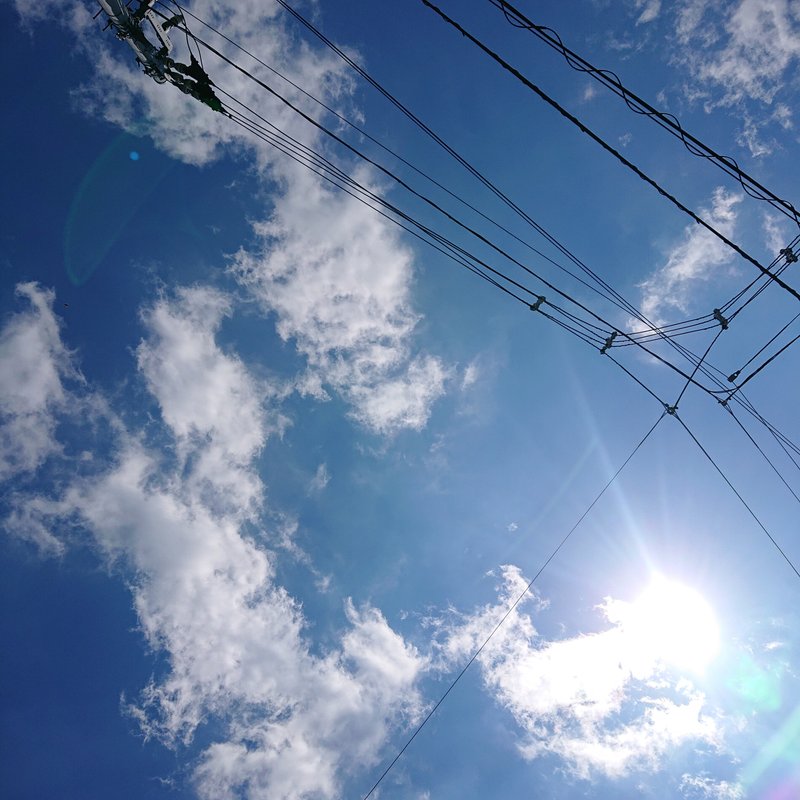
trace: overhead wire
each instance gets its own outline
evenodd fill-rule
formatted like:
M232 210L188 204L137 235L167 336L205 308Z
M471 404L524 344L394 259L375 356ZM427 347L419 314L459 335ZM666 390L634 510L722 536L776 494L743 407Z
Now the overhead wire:
M430 127L347 54L343 51L310 21L297 11L285 0L274 0L339 57L401 112L509 208L542 236L574 264L611 293L622 303L626 311L647 325L652 325L635 307L614 289L600 276L560 242L481 172L435 132Z
M758 420L768 428L773 436L774 436L782 447L785 445L794 451L800 454L800 449L783 434L779 431L770 423L750 404L745 402L741 405ZM670 344L688 360L692 363L696 365L698 362L697 357L692 354L684 347L676 342L673 342L670 338L665 335L661 334L658 329L653 326L653 330L651 332L666 340ZM654 352L647 348L642 348L647 352L659 361L666 364L683 376L685 378L691 378L684 371L674 365L670 362L664 359ZM247 71L238 66L239 65L233 64L236 68L243 72L257 82L263 85L263 83L253 76L249 75ZM614 326L607 322L607 321L596 315L592 315L604 324L608 325L610 329L614 329ZM637 342L632 341L636 334L629 334L624 337L632 344L634 344ZM593 346L597 346L598 342L593 340L589 340L584 336L581 337L585 341ZM225 60L232 64L229 59L226 58L214 48L210 48L214 51ZM712 374L704 367L702 367L702 372L708 376ZM282 6L289 8L287 3L284 2L284 0L277 0ZM701 384L696 384L705 391L710 393L707 387L706 387ZM570 331L574 333L575 331L570 329L569 325L561 325ZM300 18L307 26L311 24L306 21L301 16ZM324 36L315 29L312 29L320 36ZM447 243L446 247L453 247L452 243ZM706 315L705 319L710 319L712 315ZM645 317L644 319L646 323L652 325ZM452 149L447 146L443 141L443 146L449 149ZM292 10L292 12L295 16L299 16L297 13ZM489 267L483 261L481 265ZM738 397L734 397L735 401L739 402ZM533 293L525 287L526 292ZM203 45L208 47L207 43L202 42ZM462 248L458 248L461 252L465 252ZM637 311L631 305L633 312ZM763 276L759 276L757 280L763 278ZM196 41L202 41L197 39L197 37L194 37ZM568 298L566 299L571 299L568 295L564 295ZM636 315L642 318L643 318L643 315ZM705 330L706 329L713 326L706 326ZM381 86L381 91L385 92ZM619 346L619 342L614 346ZM692 380L693 383L697 383L696 381ZM517 283L516 286L522 286ZM685 323L676 323L680 325ZM372 78L368 79L372 82ZM494 283L496 286L496 282L490 281ZM517 297L518 301L521 298ZM321 128L322 126L317 125ZM326 131L327 129L322 128ZM307 116L306 114L302 116ZM420 123L423 125L425 123ZM535 225L537 223L532 223ZM591 270L588 271L591 272ZM524 302L524 300L521 301Z
M730 391L730 396L734 395L752 379L784 352L792 345L800 339L800 334L792 339L771 356L757 368L738 384L736 388Z
M489 181L406 107L331 41L309 21L290 6L286 0L275 0L284 8L382 94L424 131L436 141L450 154L507 204L538 230L543 231L540 226ZM670 342L670 335L666 332L669 326L659 329L619 294L615 293L623 302L627 311L647 325L651 330L629 334L624 342L617 342L615 346L633 343L633 339L642 334L654 333L658 337ZM712 315L706 315L699 319L697 330L707 330L715 326L710 324L702 325L700 323L712 320ZM690 351L682 347L679 351L692 363L697 363L697 357L689 355ZM575 262L579 263L569 251L556 241L557 246ZM597 277L595 272L586 267L587 273ZM550 236L544 230L543 235ZM684 328L687 333L691 330ZM684 325L680 322L675 325Z
M182 9L186 14L213 32L295 89L346 125L431 183L435 186L525 247L586 287L630 314L629 309L624 306L607 291L592 284L559 263L518 235L444 185L425 171L421 169L373 136L367 131L304 89L285 75L205 21L187 9ZM163 4L168 0L158 0Z
M554 548L525 587L512 602L498 622L454 678L444 692L422 720L402 747L378 778L368 792L364 795L363 800L367 800L372 795L445 700L453 690L470 667L478 658L509 617L530 591L536 581L567 543L573 534L651 435L665 416L663 411L656 421L639 442L621 465L606 483L575 523Z
M706 449L680 416L675 413L675 417L721 477L728 486L734 493L740 502L764 533L775 548L798 578L800 578L800 572L791 559L763 523Z
M756 449L762 456L779 479L786 487L796 500L800 503L800 497L791 486L777 467L742 423L735 414L729 404L725 404L725 408Z
M800 226L800 216L796 208L789 202L779 197L742 169L733 157L720 154L683 128L676 116L659 110L624 85L619 77L613 71L596 67L565 45L559 34L552 28L536 24L507 0L487 0L490 4L499 9L511 26L526 30L562 55L571 68L588 75L604 85L623 100L629 109L652 120L669 133L679 139L691 154L704 158L738 181L744 191L752 198L765 201Z
M519 71L429 0L419 0L427 7L474 44L529 89L613 156L642 180L650 185L662 196L751 264L763 274L770 275L775 282L799 301L800 292L770 272L753 256L675 197L628 159L618 150L603 139Z
M758 420L768 428L772 434L779 442L788 446L796 452L800 453L800 449L783 434L779 431L764 418L763 415L759 414L755 408L744 402L743 407L745 408ZM697 362L697 357L692 355L691 352L681 345L677 343L672 341L669 337L659 334L658 329L657 330L654 325L654 332L669 343L676 348L677 351L683 354L691 363L696 364ZM647 352L659 361L668 365L668 366L676 371L685 378L691 377L685 373L685 372L657 354L653 351L647 348L642 348ZM234 64L235 67L246 74L258 83L263 84L263 83L253 76L249 75L248 72L237 65ZM604 324L610 325L608 327L612 329L615 327L597 315L592 315ZM214 48L210 48L214 51L225 60L232 64L229 59L226 58ZM625 336L626 339L631 340L634 338L635 334L630 336L630 334ZM700 384L696 384L701 387L704 391L709 392L708 388ZM280 5L289 6L282 0L276 0L282 4ZM596 346L598 342L590 341L588 343L592 344L592 346ZM703 373L707 375L711 374L703 367ZM712 315L706 315L706 319L710 319ZM308 21L303 20L305 25L309 25ZM646 322L651 325L653 324L648 322L650 321L645 318ZM207 43L202 42L203 45L208 47ZM734 400L738 402L738 398L735 397ZM629 342L633 344L637 343L633 341ZM484 263L483 263L484 266L489 266ZM530 292L526 287L526 291ZM695 380L691 382L697 383ZM296 15L298 13L292 12ZM763 277L760 275L759 279ZM585 337L583 341L586 341ZM193 37L196 39L198 37ZM446 146L446 143L443 144Z
M593 319L612 330L617 330L616 326L561 289L479 232L456 217L431 199L412 187L389 169L364 153L298 107L266 83L250 73L244 68L230 59L212 45L197 36L192 35L196 42L248 77L267 91L274 97L319 130L344 147L350 152L375 168L459 227L539 281L545 286L581 310ZM685 378L689 377L687 373L679 367L639 342L633 341L637 346ZM501 275L512 284L532 295L538 294L500 272L481 259L471 254L470 257L495 274ZM628 339L632 339L625 331L619 331L620 335ZM707 387L693 380L694 383L707 392Z
M728 377L729 382L734 382L741 372L753 361L800 317L800 312L799 312L788 322L773 336L752 356L737 370Z

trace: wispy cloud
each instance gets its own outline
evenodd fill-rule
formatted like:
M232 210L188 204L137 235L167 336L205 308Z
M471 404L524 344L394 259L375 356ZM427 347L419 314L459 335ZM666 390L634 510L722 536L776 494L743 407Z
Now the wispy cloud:
M696 800L743 800L745 796L743 788L739 784L726 781L718 781L706 775L695 776L683 774L680 789L684 796Z
M326 488L331 479L331 476L327 466L325 463L321 463L318 467L310 483L309 488L311 492L320 492Z
M685 0L677 8L677 35L683 46L681 58L690 68L696 81L709 85L717 93L714 102L729 106L747 98L770 104L787 81L788 75L800 58L800 22L795 5L787 0L742 0L729 4L710 3L706 0ZM708 19L721 11L725 16L721 23L714 17L712 25Z
M7 480L15 474L34 471L49 456L60 449L55 439L56 413L69 403L71 397L64 381L80 382L81 378L74 364L72 355L62 343L59 322L53 311L54 293L33 283L23 283L16 286L16 294L28 307L10 316L0 332L0 480Z
M686 226L681 240L667 255L665 263L639 285L642 291L640 307L645 316L656 324L667 322L667 315L675 309L683 315L689 311L693 294L703 282L707 282L718 275L719 269L733 260L734 252L709 231L694 224ZM741 195L728 192L722 188L717 188L713 195L710 207L701 209L699 214L728 238L733 234L737 217L736 207L742 199Z
M641 13L637 19L637 25L651 22L657 18L661 11L661 0L635 0L636 9L641 9Z

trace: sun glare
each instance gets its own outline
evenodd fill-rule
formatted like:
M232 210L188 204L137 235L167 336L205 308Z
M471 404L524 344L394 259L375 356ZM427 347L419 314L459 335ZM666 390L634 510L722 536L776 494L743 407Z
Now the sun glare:
M636 637L640 647L655 657L680 669L702 674L716 654L719 647L719 628L713 609L696 590L659 576L655 578L643 593L632 605L629 631Z

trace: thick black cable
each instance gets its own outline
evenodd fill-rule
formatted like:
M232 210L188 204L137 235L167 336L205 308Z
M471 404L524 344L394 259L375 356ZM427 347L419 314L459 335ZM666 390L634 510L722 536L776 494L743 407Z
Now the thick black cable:
M498 197L531 225L579 267L596 278L599 282L603 282L596 274L532 219L434 132L423 122L331 41L309 21L297 12L284 0L277 0L277 2L376 89L472 174ZM654 332L674 347L677 346L637 309L614 290L609 287L611 292L617 296L633 316L643 322ZM697 357L692 355L689 351L682 347L678 350L692 363L696 363ZM707 315L702 319L709 320L712 315Z
M767 427L770 432L776 439L783 449L786 450L785 444L790 447L796 452L800 455L800 449L787 437L779 431L760 414L757 411L751 404L747 403L743 403L738 396L733 398L735 402L740 404L759 421ZM494 285L513 296L518 300L525 303L525 301L518 297L515 293L510 291L505 287L501 286L493 279L489 277L479 270L477 270L471 265L465 264L456 257L455 260L460 263L468 269L475 272L483 278L487 280ZM426 234L431 236L438 241L442 241L444 244L444 246L451 250L451 252L446 254L449 257L454 257L452 251L453 249L467 254L468 255L472 255L466 251L458 247L453 245L434 232L422 226L415 222L420 228L426 232ZM679 345L671 340L670 337L662 336L665 340L674 347L680 352L692 363L696 363L697 357L692 355L690 351L686 350L682 345ZM670 362L662 358L655 353L654 353L647 348L642 348L646 352L650 353L653 357L675 370L685 377L689 377L683 371L677 368ZM436 247L436 249L440 249L427 240L419 236L416 232L410 231L416 236L432 246ZM520 284L515 284L521 287L525 292L531 293L531 290L521 286ZM710 377L711 373L704 367L702 371L708 376ZM709 390L701 384L696 384L705 391L709 393ZM646 323L651 325L655 333L659 331L650 323L645 319ZM250 75L246 71L234 64L239 70L243 72L247 75ZM637 313L634 308L634 314L641 319L642 315ZM488 269L489 269L498 274L503 274L496 271L486 265ZM388 216L384 214L388 219L392 219L393 222L397 222L397 221ZM253 76L248 76L257 81ZM401 225L404 229L408 230L406 227ZM592 342L587 342L593 346L594 346ZM790 454L787 453L791 459L792 458ZM485 265L485 262L479 262L481 263ZM605 322L601 317L600 319ZM337 185L334 181L334 185ZM368 206L371 205L367 203ZM279 2L282 0L278 0ZM194 37L196 41L196 37Z
M686 424L681 417L675 414L675 416L697 446L710 462L755 521L798 578L800 578L800 572L789 557L752 509L705 448Z
M657 328L648 320L640 312L627 301L619 295L613 289L612 292L621 298L627 308L633 316L644 322L651 328L651 333L655 333L659 338L662 338L692 363L696 363L697 357L681 345L679 345L671 340L671 338L663 333L660 329ZM382 88L367 75L356 65L352 62L328 40L307 21L299 15L285 3L281 0L277 0L285 7L318 36L325 42L330 46L344 58L353 65L356 70L363 74L366 79L370 82L377 86L381 92L389 96ZM467 264L463 264L460 259L456 255L455 259L456 261L472 271L476 271L480 276L487 280L494 285L495 285L507 292L519 300L521 299L514 293L510 291L505 287L500 286L497 282L490 278L484 273L479 269L476 270L474 266ZM753 413L756 418L760 420L764 424L768 426L771 432L778 439L779 443L782 436L785 441L787 441L794 447L793 443L792 443L781 434L779 438L779 434L774 428L763 417L753 410L748 409L749 413ZM435 139L440 142L445 149L453 153L454 157L455 157L460 161L469 169L473 172L477 172L473 168L459 156L444 142L431 132ZM568 256L574 263L583 264L580 262L567 250L556 241L558 240L553 240L552 239L547 232L542 230L543 235L550 240L552 240L555 245L568 255ZM428 229L426 229L426 233L434 238L438 241L442 241L445 247L452 250L453 245L445 240L441 237ZM675 366L668 361L662 358L648 349L646 348L642 348L647 352L654 356L657 360L661 361L675 370ZM403 109L405 113L409 114L412 118L416 120L417 118L413 116L413 115L393 98L391 99ZM506 197L497 190L482 177L484 176L480 176L482 180L490 186L491 186L493 190L501 196ZM538 229L539 227L535 221L530 220L531 224ZM709 390L701 384L698 384L698 386L708 392ZM427 129L425 125L417 120L417 121L421 126L424 130ZM586 269L587 273L594 275L594 274L587 266ZM677 370L682 376L686 377L685 373L681 370ZM520 210L522 209L517 209L519 213L525 217L526 215ZM249 75L245 70L241 70L238 65L234 65L246 74ZM467 253L468 256L472 256L466 252L468 251L463 251L463 249L459 248L462 252ZM454 257L452 253L448 253L449 257ZM556 264L559 268L564 269L555 262L551 262ZM677 325L683 325L686 323L674 323ZM512 207L517 208L517 207L508 201ZM738 398L734 398L736 402L740 402ZM529 291L526 287L524 290L530 293L530 289ZM249 76L254 80L257 80L253 76ZM569 270L564 270L569 274L573 274L568 271ZM589 342L593 347L595 343ZM706 315L706 319L710 317L710 315ZM426 241L423 237L418 237ZM704 368L704 373L708 372ZM252 112L252 108L248 110ZM197 41L196 37L192 37L196 40ZM256 115L263 119L265 118ZM405 226L400 225L405 229ZM640 333L647 333L646 331ZM418 236L416 233L413 235ZM493 271L497 274L496 271L492 270ZM702 317L697 319L703 319ZM666 328L670 326L664 326ZM636 343L631 341L630 343ZM633 338L629 336L628 338ZM617 345L621 343L618 342ZM415 222L415 224L419 224ZM438 247L435 249L439 249Z
M662 413L652 426L582 514L577 521L561 540L523 590L508 608L505 613L454 679L444 693L434 705L372 787L362 799L367 800L375 791L386 776L458 683L469 668L480 655L497 632L531 589L536 581L565 545L575 531L647 440L666 414Z
M662 187L611 145L594 132L499 55L474 36L429 0L419 0L427 7L469 40L565 118L572 123L634 173L642 180L650 185L661 195L754 266L763 274L768 275L779 285L800 301L800 293L765 268L758 260L711 225Z
M746 300L735 310L728 314L728 318L732 319L740 313L764 291L770 284L772 280L763 276L759 276L721 307L721 311L724 313L750 291L754 285L760 284L747 300ZM768 267L769 271L778 266L774 273L770 272L771 275L780 276L785 272L791 262L786 258L783 264L779 265L778 264L784 256L783 252L773 260ZM800 236L794 238L787 249L790 249L800 241Z
M526 306L530 305L528 301L507 288L459 255L454 248L448 245L443 237L436 237L443 242L441 246L365 200L357 191L370 195L371 193L359 184L351 179L347 181L357 190L353 192L334 178L345 179L323 166L308 160L294 152L277 137L271 137L254 126L252 121L242 119L235 115L229 115L233 122L239 125L255 136L261 139L323 179L327 181L405 231L457 263ZM227 95L226 91L219 89L222 94ZM424 226L418 226L425 232Z
M559 35L551 28L535 24L507 0L488 0L492 5L500 10L512 26L527 30L563 56L570 67L594 78L620 97L632 111L649 118L680 140L691 154L705 158L736 179L746 193L751 197L768 202L774 208L787 216L800 226L800 216L792 204L776 195L743 170L732 157L721 155L684 129L676 117L669 113L660 111L625 86L614 72L596 67L566 46Z
M293 159L365 204L370 208L430 245L496 287L528 306L528 302L458 255L457 246L414 220L379 196L364 187L322 156L281 131L278 127L268 123L280 136L266 130L252 121L234 114L231 119ZM604 340L595 332L601 328L588 324L554 304L547 304L566 318L572 320L573 325L543 311L544 316L597 350ZM317 170L313 166L333 174L336 179L345 181L352 188L408 219L417 227L443 244L446 251L377 208ZM218 88L220 93L245 108L250 109L224 90ZM511 279L501 273L505 281ZM299 157L298 150L302 153Z

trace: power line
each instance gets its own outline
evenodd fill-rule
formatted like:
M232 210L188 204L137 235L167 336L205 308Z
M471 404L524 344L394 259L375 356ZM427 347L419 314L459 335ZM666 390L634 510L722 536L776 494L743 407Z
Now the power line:
M461 164L537 230L584 270L598 281L602 281L599 277L544 230L521 209L436 134L423 122L330 40L309 21L292 8L285 0L277 0L277 2L393 104ZM686 333L707 330L715 326L702 323L712 320L712 315L706 315L691 321L681 322L657 327L637 309L603 281L602 284L620 300L625 310L648 326L649 331L634 332L625 337L625 342L616 342L615 346L635 343L632 339L637 338L643 341L651 341L657 338L662 338L692 363L697 364L697 357L685 348L671 341L671 335L679 329ZM767 284L764 284L755 295L762 291ZM563 270L574 277L573 273ZM696 323L692 329L690 323ZM556 263L561 270L565 269Z
M463 254L494 274L508 281L513 285L532 295L536 293L492 267L463 248L454 244L425 226L423 226L415 220L384 200L380 197L379 202L386 204L394 213L398 213L418 227L428 235L443 243L446 249ZM654 358L675 371L683 377L713 396L712 392L702 384L697 382L692 375L689 375L671 362L640 343L633 340L633 337L628 334L621 334L625 338L640 347ZM263 86L293 109L296 108L284 98L261 81L223 55L214 48L196 37L194 37L196 41L206 47L249 77L257 83ZM784 443L800 454L800 449L786 437L782 434L751 406L744 404L743 406L763 424L768 428L778 441ZM669 337L662 335L665 340L693 364L697 364L697 357L681 345L672 341ZM548 286L570 301L575 302L573 298L555 287L514 258L510 259L531 274L541 280ZM585 335L581 335L567 324L558 323L568 331L576 335L591 346L597 347L599 342L588 339ZM616 328L598 315L586 308L583 304L577 303L577 305L603 324L608 326L612 331ZM297 110L302 116L338 141L341 139L301 111ZM505 287L498 287L506 291L518 300L522 299L512 291L508 291ZM352 152L361 155L356 148L344 143ZM488 281L495 286L499 286L493 278ZM703 374L710 376L708 370L702 367ZM504 251L490 243L495 249L504 254ZM486 275L477 270L478 274L487 279ZM472 271L477 271L470 265L466 267ZM718 386L724 386L720 382L716 381ZM739 402L738 398L734 397L735 401ZM391 172L387 172L391 177Z
M786 480L779 470L750 433L734 413L729 404L725 404L725 408L753 445L766 461L773 471L798 502L800 502L800 497Z
M778 284L800 301L800 293L781 279L768 271L759 261L672 195L624 156L548 95L539 87L444 12L428 0L421 0L422 3L474 44L565 118L571 122L645 182L652 186L657 192L745 259L752 264L763 274L768 275Z
M480 655L503 624L531 589L534 583L566 544L572 535L650 436L664 417L666 412L662 412L660 416L593 500L543 563L533 577L508 608L500 620L452 681L446 690L425 717L364 797L363 800L368 800L437 710L459 682L468 669Z
M675 416L694 442L710 462L714 468L720 475L764 533L798 578L800 578L800 572L793 562L762 522L718 465L713 458L686 424L681 417L676 414Z
M410 221L428 236L432 237L436 241L440 242L448 252L445 253L448 257L453 258L457 262L479 275L493 285L511 295L522 302L527 302L511 291L501 285L493 278L486 275L480 267L476 267L472 264L464 263L460 256L463 254L468 258L472 259L496 275L500 276L504 279L508 280L514 285L522 289L528 293L533 295L533 292L507 276L491 267L485 262L475 258L472 254L441 236L425 226L423 226L415 220L401 212L395 207L390 204L387 204L382 198L378 198L379 202L383 203L388 208L392 209L394 213L402 214L403 218ZM639 312L626 301L625 300L626 305L630 307L635 316L636 316L651 327L650 333L655 334L660 338L662 338L678 352L682 354L684 358L688 360L693 364L698 365L703 374L712 379L719 386L724 386L718 379L714 378L711 372L706 367L702 365L702 361L698 361L698 357L694 355L682 345L675 342L660 329L656 327ZM789 447L797 453L800 454L800 449L783 434L779 431L760 414L757 411L748 401L741 401L738 396L734 396L734 401L741 404L742 406L758 420L767 427L770 432L782 448L786 451L786 447ZM689 376L670 362L652 351L648 348L643 347L643 349L656 359L667 365L689 380L697 385L705 391L711 393L709 389L693 380L692 376ZM575 330L574 326L556 320L552 318L552 315L546 315L550 319L558 323L568 331L574 334L593 347L598 347L598 340L593 340L580 332ZM305 25L310 27L313 31L325 41L329 41L309 23L292 10L293 14L301 19ZM637 344L633 337L643 334L647 336L648 332L641 332L641 334L628 334L623 336L627 341L624 343ZM263 82L259 81L242 68L235 64L232 64L238 69L248 76L257 83L264 85ZM418 234L414 232L414 235L421 238L436 249L441 251L443 249L434 245ZM615 329L611 325L601 318L593 314L593 316L613 330ZM226 61L233 63L213 48L210 48L213 50ZM764 280L764 276L760 276L750 285L752 286L755 282ZM769 282L769 279L765 282L758 291L762 291ZM453 150L442 141L442 146L449 151ZM205 46L210 47L210 46L193 36L196 42L201 42ZM536 277L539 278L536 274L522 265L521 266ZM289 9L288 5L282 0L277 1ZM538 308L539 303L531 305L531 309ZM315 123L319 127L326 132L328 132L326 128ZM677 326L689 324L685 322L683 323L676 323ZM787 255L787 262L782 269L788 265L789 259ZM547 304L554 308L559 308L550 303ZM712 315L706 315L705 319L710 319ZM794 461L794 459L787 451L787 455ZM401 224L400 226L407 230L406 226ZM569 253L566 248L562 248L565 252ZM755 298L751 298L744 305L751 301ZM563 313L565 313L563 309L557 309ZM383 93L387 93L380 87L379 87ZM776 264L780 257L773 262ZM532 221L532 225L536 226L536 223ZM369 81L375 83L370 77ZM377 197L373 192L372 197ZM368 203L367 203L370 207L375 208ZM520 210L521 215L525 213ZM741 291L737 297L742 295ZM337 50L334 45L330 45ZM407 113L411 114L412 113L406 110ZM399 224L396 220L391 220ZM747 286L745 291L750 288ZM257 115L263 120L264 118ZM356 64L356 68L360 70ZM280 98L286 102L284 98ZM303 115L308 119L307 115ZM386 218L392 219L390 216ZM572 299L565 295L568 299ZM437 136L437 141L440 141ZM700 328L703 329L707 329L708 325L706 328ZM619 342L614 345L619 345ZM334 136L337 140L339 138ZM556 243L560 246L560 243ZM253 113L252 110L248 109ZM354 148L349 149L354 150ZM788 250L783 252L788 252ZM704 318L696 318L700 319Z
M800 334L788 342L745 378L735 389L731 390L730 395L732 396L738 392L742 388L753 378L793 344L800 339Z
M580 269L601 285L621 303L625 311L654 330L659 330L642 313L537 222L458 152L356 62L329 39L311 22L298 12L285 0L275 0L283 8L314 35L428 136L499 199L533 228Z
M193 36L195 41L266 90L274 97L326 135L343 146L349 151L374 167L445 217L536 279L549 289L577 307L610 330L618 330L615 326L581 302L562 290L482 234L447 211L434 201L412 187L405 181L383 165L366 155L318 121L300 109L270 86L227 57L216 48L197 36ZM679 367L639 342L624 331L617 331L620 335L629 340L651 356L707 392L708 388L693 379ZM494 268L476 256L469 254L470 258L494 274L501 276L510 283L534 296L538 294ZM391 207L397 213L402 213L395 207ZM457 248L464 253L469 253L462 248ZM412 219L407 215L403 215L407 219Z
M689 152L706 159L737 180L745 192L751 197L768 202L771 206L791 219L800 227L800 216L792 204L780 198L743 170L732 157L719 154L699 139L684 129L678 119L672 114L660 111L625 86L613 71L597 68L565 45L558 33L551 28L536 24L506 0L488 0L492 5L501 10L509 24L515 27L525 29L562 55L570 67L595 79L621 98L631 110L652 120L681 141Z
M800 311L773 336L769 339L767 343L760 348L754 355L737 370L728 377L729 382L734 382L741 372L771 344L789 327L800 317Z

